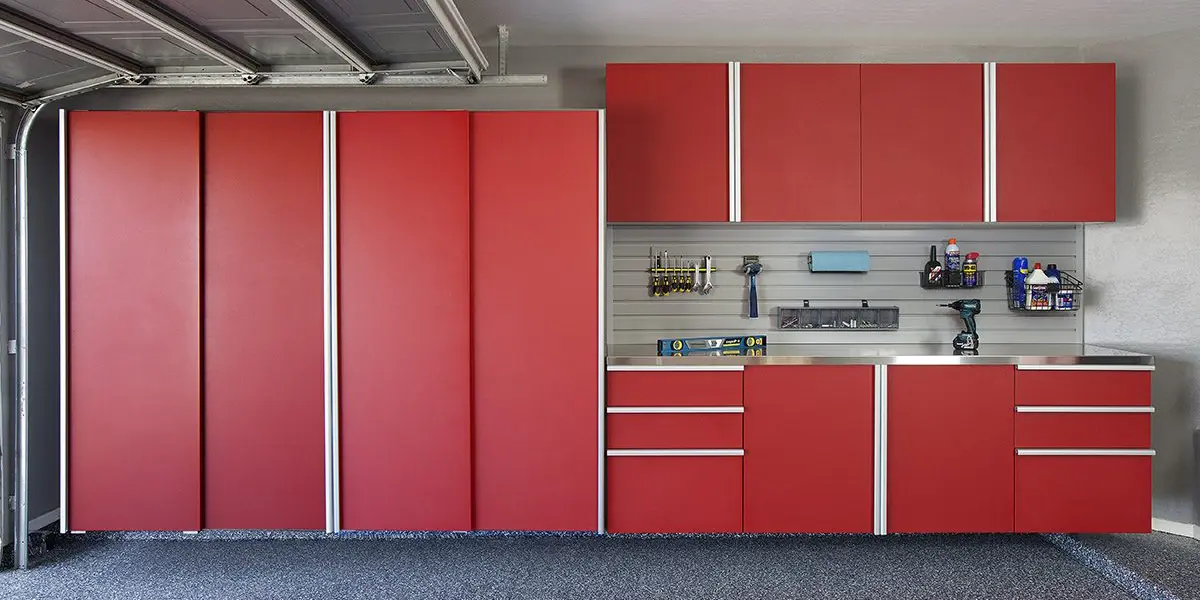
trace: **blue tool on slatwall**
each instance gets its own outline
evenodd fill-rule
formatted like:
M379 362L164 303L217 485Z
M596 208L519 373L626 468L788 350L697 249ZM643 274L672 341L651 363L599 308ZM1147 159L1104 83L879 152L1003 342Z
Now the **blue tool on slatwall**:
M808 264L810 272L840 272L865 273L870 271L870 256L867 250L859 251L814 251L809 253Z
M691 353L703 353L715 351L752 351L764 349L766 342L766 335L752 335L750 336L707 337L690 338L659 339L657 344L659 356L684 355Z

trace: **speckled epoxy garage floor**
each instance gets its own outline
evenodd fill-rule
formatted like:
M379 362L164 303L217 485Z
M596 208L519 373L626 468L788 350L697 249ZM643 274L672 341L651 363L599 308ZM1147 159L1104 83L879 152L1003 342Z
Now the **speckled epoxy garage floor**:
M653 538L609 537L456 537L423 539L165 540L75 538L39 557L28 572L0 571L0 597L18 599L155 599L502 598L723 599L786 598L1126 599L1132 595L1043 536L1004 536L817 536ZM1101 536L1111 554L1129 540L1163 551L1176 565L1138 573L1154 578L1190 559L1190 571L1196 571L1200 542L1158 534L1151 536Z

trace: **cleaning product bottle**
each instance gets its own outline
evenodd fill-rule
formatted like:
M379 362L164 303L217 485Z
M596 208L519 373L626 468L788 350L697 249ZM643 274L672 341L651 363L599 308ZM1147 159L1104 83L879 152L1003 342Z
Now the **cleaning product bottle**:
M1056 264L1052 263L1047 265L1045 272L1046 276L1051 280L1050 283L1055 284L1060 284L1059 271Z
M979 253L975 252L971 252L967 254L966 259L963 265L963 287L976 287L978 284L978 268L977 264Z
M961 253L956 238L950 238L945 253L945 257L946 269L950 271L962 271Z
M1026 296L1026 300L1025 307L1030 310L1051 310L1051 305L1049 298L1049 289L1050 279L1041 268L1041 263L1035 263L1033 271L1025 278Z
M1011 290L1012 294L1012 304L1014 308L1024 308L1026 299L1025 278L1028 271L1028 259L1025 257L1015 257L1012 262L1012 273L1013 285Z

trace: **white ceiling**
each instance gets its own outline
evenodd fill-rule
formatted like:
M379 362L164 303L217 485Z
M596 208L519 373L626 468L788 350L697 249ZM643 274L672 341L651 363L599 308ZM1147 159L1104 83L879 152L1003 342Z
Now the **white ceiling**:
M498 23L510 25L513 45L711 46L774 46L923 44L1018 45L1076 45L1132 38L1200 26L1200 0L593 0L458 0L458 5L476 36L487 40Z

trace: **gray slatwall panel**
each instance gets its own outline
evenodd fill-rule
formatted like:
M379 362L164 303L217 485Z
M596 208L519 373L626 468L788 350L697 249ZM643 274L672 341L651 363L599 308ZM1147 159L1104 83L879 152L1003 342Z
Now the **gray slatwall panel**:
M1026 316L1007 310L1003 275L1013 256L1022 255L1082 274L1082 235L1078 225L881 226L877 225L840 226L717 224L713 225L615 225L609 227L609 344L650 344L659 338L766 332L771 344L906 343L948 343L962 325L955 312L935 306L962 297L981 298L984 307L978 321L983 343L1079 343L1083 340L1081 312ZM900 306L900 331L778 331L777 306L800 306L805 298L815 306L857 306L863 298L875 306ZM648 292L649 247L697 260L705 254L714 256L714 291L707 296L688 294L653 299ZM957 237L963 252L980 251L986 286L972 290L924 290L919 287L917 274L928 259L929 245L938 244L939 255L949 237ZM870 274L813 274L807 270L807 253L816 250L851 250L866 249L872 254ZM746 254L759 254L765 270L759 279L760 319L746 319L748 291L745 276L736 270Z

